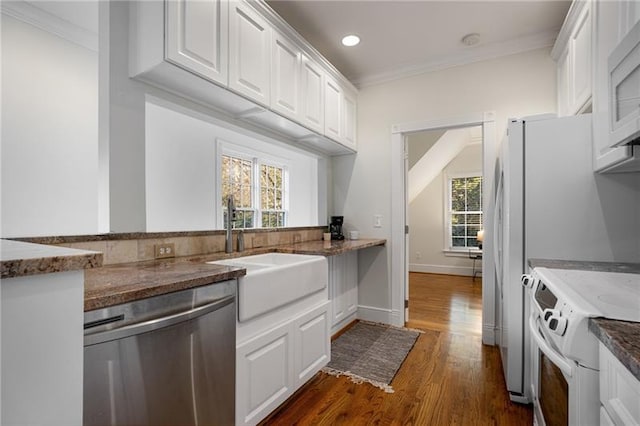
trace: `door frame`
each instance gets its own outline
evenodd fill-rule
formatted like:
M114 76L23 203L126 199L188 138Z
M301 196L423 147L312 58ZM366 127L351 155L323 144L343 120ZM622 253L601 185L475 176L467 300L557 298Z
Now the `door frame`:
M422 131L477 126L482 126L483 146L482 150L483 178L483 227L485 231L485 239L483 245L482 316L482 342L491 345L495 344L495 275L493 253L493 220L495 189L495 168L498 149L495 121L495 112L490 111L421 122L393 125L391 131L391 245L392 249L391 262L391 276L390 295L393 325L404 326L406 317L405 302L408 296L408 260L406 244L407 206L406 192L407 190L405 158L405 137L409 134Z

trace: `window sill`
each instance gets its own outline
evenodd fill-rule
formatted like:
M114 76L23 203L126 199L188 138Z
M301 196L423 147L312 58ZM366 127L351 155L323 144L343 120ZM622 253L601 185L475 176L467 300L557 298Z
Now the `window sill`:
M469 258L469 254L476 255L480 255L482 254L482 250L476 249L462 249L458 250L448 249L444 249L443 252L445 256L450 257L460 257Z

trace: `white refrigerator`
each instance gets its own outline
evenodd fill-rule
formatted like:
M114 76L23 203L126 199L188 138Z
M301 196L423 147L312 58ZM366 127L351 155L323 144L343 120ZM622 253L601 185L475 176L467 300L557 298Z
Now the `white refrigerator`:
M594 175L592 161L591 114L559 118L549 115L509 120L507 137L502 141L501 154L498 160L494 232L495 247L497 339L500 346L504 374L511 401L530 403L530 370L529 335L526 323L529 312L528 301L520 281L521 274L528 272L528 258L600 261L640 262L640 174L612 175Z

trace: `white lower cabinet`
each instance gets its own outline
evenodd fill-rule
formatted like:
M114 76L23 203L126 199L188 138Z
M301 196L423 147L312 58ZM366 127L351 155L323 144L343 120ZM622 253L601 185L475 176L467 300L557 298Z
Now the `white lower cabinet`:
M328 258L329 266L329 297L332 302L332 334L338 331L350 322L355 319L357 311L358 301L358 255L356 250L339 255L332 256Z
M256 424L286 399L292 393L293 383L293 351L291 327L291 323L287 323L253 338L236 348L236 407L237 413L236 424Z
M328 303L303 315L294 321L294 340L296 343L296 350L294 356L295 387L298 388L308 381L312 376L330 361L330 348L329 312L329 303Z
M631 373L604 345L600 343L600 378L601 424L622 425L640 425L640 381L634 377Z
M254 425L260 422L330 361L329 301L324 301L320 305L298 314L292 318L243 341L236 346L236 425Z

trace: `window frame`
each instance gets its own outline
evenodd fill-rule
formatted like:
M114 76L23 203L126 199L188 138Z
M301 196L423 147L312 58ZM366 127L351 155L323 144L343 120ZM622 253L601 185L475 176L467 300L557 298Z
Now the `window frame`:
M262 227L262 214L263 210L261 205L260 196L261 187L260 182L260 169L262 165L273 166L283 169L283 210L277 210L284 212L284 221L282 227L288 226L289 210L289 175L290 161L284 158L275 156L232 143L221 139L217 139L216 144L216 205L215 207L218 229L224 229L224 208L222 204L222 181L221 177L222 167L222 156L229 156L242 159L251 162L252 172L252 177L251 196L253 209L242 209L248 211L253 211L254 219L252 228L233 228L236 229L270 229Z
M451 243L452 241L452 230L451 215L453 214L451 208L452 199L451 195L453 179L479 177L482 179L480 193L481 210L478 212L481 214L480 229L483 229L484 207L482 198L485 190L484 185L484 179L482 171L472 171L466 172L449 173L445 174L444 185L444 232L444 246L443 251L446 256L468 256L470 251L480 251L479 247L453 247Z

